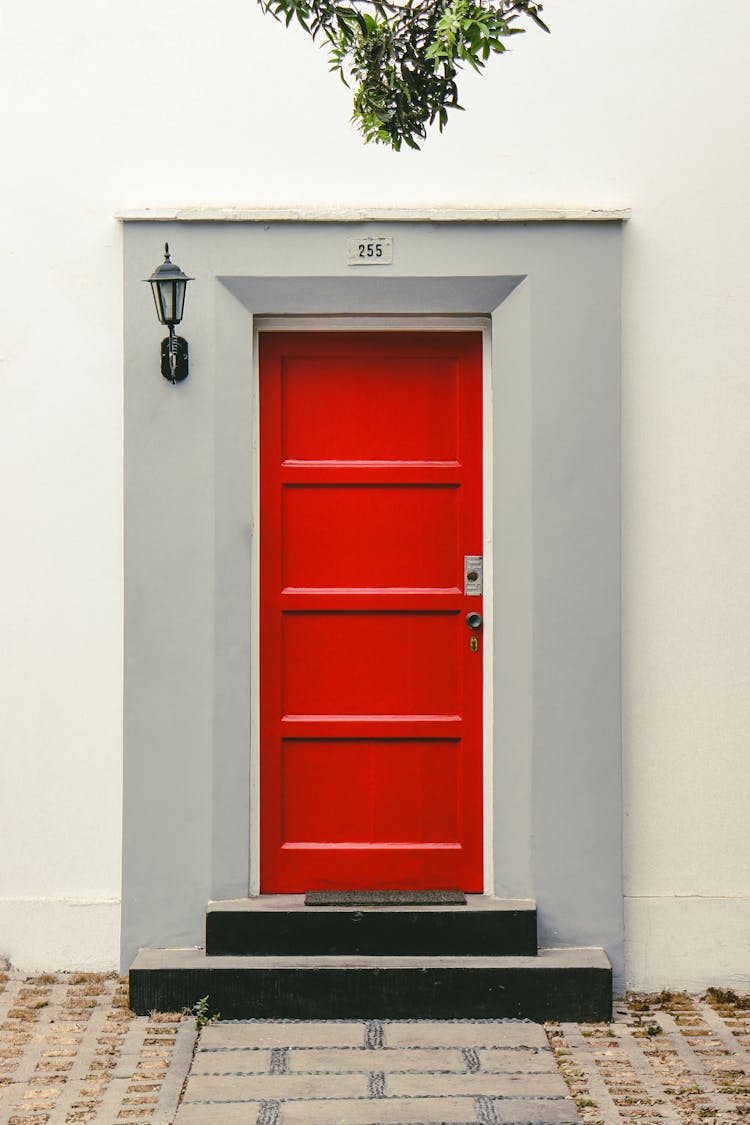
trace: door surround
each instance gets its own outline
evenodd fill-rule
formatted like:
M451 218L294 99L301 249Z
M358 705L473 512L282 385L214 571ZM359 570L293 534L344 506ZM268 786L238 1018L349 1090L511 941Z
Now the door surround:
M166 213L146 210L128 215L123 224L125 628L122 963L125 968L138 948L200 945L208 899L244 897L250 882L250 728L255 699L251 696L252 482L248 436L252 423L253 318L262 315L461 315L491 317L494 559L493 610L494 893L538 899L541 944L603 945L620 977L624 958L620 696L620 324L623 214L608 212L346 212L202 211L189 209ZM195 278L183 330L191 349L191 376L175 388L158 376L159 329L142 282L166 239ZM366 234L394 238L393 264L362 271L348 266L347 246Z
M369 332L419 332L482 331L482 439L483 443L482 492L483 546L484 563L483 632L487 640L482 649L483 663L482 673L483 871L484 894L492 894L494 887L493 782L493 647L492 472L492 425L491 321L489 317L445 316L364 316L332 314L328 316L257 316L253 318L252 492L252 525L260 529L260 432L258 335L262 332L328 331ZM260 720L257 706L251 715L250 770L250 865L249 894L254 897L260 893ZM260 534L253 536L251 615L251 697L260 700Z

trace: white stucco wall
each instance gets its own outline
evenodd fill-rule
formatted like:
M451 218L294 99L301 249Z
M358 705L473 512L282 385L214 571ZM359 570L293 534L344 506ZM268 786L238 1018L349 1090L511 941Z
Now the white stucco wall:
M262 17L251 0L133 2L119 9L89 0L0 7L0 105L4 106L0 226L0 471L3 519L0 675L3 750L0 762L0 949L24 967L114 966L117 960L122 736L122 397L119 209L153 205L629 205L634 213L626 231L624 360L624 663L627 910L631 984L636 987L743 982L750 911L747 732L750 728L750 521L748 514L750 379L747 310L750 300L746 57L750 9L732 0L709 28L698 0L547 3L551 38L533 30L482 79L464 80L465 109L419 153L364 148L348 124L348 94L307 39ZM155 379L159 329L154 323Z

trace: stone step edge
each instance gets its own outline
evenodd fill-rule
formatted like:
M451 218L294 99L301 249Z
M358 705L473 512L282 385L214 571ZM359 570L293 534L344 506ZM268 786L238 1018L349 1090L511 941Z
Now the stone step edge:
M277 956L207 955L201 946L182 949L141 949L131 967L131 971L170 969L252 970L287 969L394 969L398 970L440 968L521 970L528 969L542 972L561 969L584 968L611 970L611 965L604 950L598 947L562 947L540 948L537 955L479 956L447 955L434 956L374 955L299 955Z
M448 904L411 906L400 905L378 906L305 906L304 895L281 894L277 895L260 895L247 898L211 900L208 904L207 913L234 913L238 914L273 913L286 914L290 913L311 914L323 916L339 913L409 914L414 913L424 914L447 913L467 916L477 913L536 913L537 905L534 899L508 899L488 895L466 894L466 905L452 905Z

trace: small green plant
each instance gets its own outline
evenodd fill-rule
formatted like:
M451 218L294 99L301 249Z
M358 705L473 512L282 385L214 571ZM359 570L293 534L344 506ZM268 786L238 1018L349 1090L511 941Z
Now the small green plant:
M184 1014L191 1015L195 1017L197 1025L199 1029L220 1019L220 1012L210 1014L209 1007L209 996L207 995L195 1002L191 1008L184 1009Z

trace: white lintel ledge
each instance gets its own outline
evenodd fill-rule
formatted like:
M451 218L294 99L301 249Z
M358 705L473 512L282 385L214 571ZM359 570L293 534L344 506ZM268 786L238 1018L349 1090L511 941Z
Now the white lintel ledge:
M251 208L231 207L186 206L182 207L151 207L120 210L115 217L122 222L222 222L263 223L276 222L309 223L403 222L454 223L464 222L481 223L557 222L567 221L588 222L626 221L630 216L630 209L623 207L532 207L526 206L495 208L428 207L398 208L365 207L361 208L328 207Z

